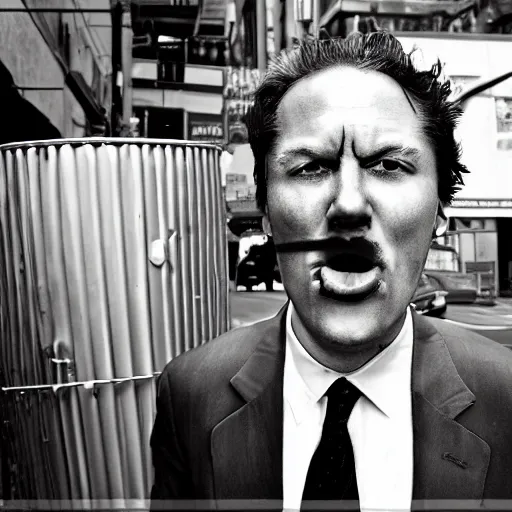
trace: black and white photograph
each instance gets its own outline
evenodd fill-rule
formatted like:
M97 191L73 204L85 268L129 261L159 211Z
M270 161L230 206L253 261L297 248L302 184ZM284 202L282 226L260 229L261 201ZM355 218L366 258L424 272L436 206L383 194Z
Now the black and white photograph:
M0 0L0 86L4 115L0 131L0 512L335 511L386 512L433 511L512 511L512 0Z

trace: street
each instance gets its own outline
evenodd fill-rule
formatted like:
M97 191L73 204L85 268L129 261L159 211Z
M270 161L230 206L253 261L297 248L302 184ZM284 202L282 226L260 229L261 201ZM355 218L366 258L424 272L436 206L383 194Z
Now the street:
M476 304L449 304L444 320L472 330L497 342L508 345L512 345L512 299L498 299L496 305L492 306ZM272 316L285 304L287 297L284 291L280 290L269 292L261 290L251 292L239 291L231 291L230 300L232 327L236 327L254 322Z

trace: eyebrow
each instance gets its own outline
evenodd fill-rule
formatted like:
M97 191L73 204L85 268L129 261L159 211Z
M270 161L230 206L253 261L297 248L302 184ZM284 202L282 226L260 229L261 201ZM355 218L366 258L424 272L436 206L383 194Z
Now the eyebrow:
M417 148L409 146L393 145L388 145L384 147L373 152L368 156L358 156L356 153L356 156L361 163L370 163L391 154L397 154L415 161L419 159L421 155L421 151Z
M283 151L276 156L276 163L280 166L286 166L289 161L300 157L304 157L314 159L322 158L318 151L302 146L292 147ZM324 161L327 158L323 157Z
M363 164L370 163L378 159L391 154L399 154L404 157L417 161L421 155L421 151L417 148L409 146L395 145L388 145L373 152L368 156L360 156L354 151L356 158ZM327 155L320 155L318 151L307 147L293 147L285 150L276 156L276 163L280 166L286 166L290 161L296 158L303 157L311 159L317 159L328 160L331 158Z

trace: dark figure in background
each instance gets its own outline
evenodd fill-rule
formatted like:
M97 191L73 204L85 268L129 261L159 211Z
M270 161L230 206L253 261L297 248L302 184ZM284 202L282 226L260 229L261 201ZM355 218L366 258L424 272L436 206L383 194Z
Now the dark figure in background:
M252 291L253 286L256 286L263 282L267 291L273 291L273 284L275 276L276 260L276 253L274 244L271 236L263 235L267 240L263 243L258 243L251 245L246 255L238 260L235 279L235 284L245 286L247 291Z
M299 509L311 500L350 500L356 509L407 510L415 500L465 500L512 499L512 353L497 343L439 320L426 319L409 308L433 238L443 233L447 223L444 210L462 184L463 167L453 132L462 111L449 101L450 85L440 80L441 64L420 72L391 33L353 34L346 39L311 42L281 54L270 67L255 96L254 106L248 117L250 142L254 154L258 204L265 215L265 229L274 237L283 284L290 300L274 319L232 331L171 361L160 378L152 445L155 473L152 501L171 499L273 499L286 508Z

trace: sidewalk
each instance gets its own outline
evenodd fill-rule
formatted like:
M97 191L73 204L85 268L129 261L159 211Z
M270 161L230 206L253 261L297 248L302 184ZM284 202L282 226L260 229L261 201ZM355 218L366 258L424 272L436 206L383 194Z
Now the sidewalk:
M510 307L512 310L512 297L500 297L496 299L496 302L506 307Z

